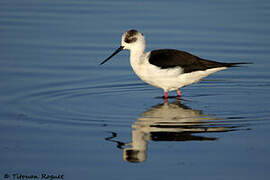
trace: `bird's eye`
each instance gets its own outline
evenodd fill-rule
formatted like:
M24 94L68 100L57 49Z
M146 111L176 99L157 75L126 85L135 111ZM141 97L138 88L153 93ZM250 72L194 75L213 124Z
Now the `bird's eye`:
M126 37L124 41L127 43L132 43L137 41L137 38L135 37Z
M143 35L145 34L141 33L142 36L145 36Z

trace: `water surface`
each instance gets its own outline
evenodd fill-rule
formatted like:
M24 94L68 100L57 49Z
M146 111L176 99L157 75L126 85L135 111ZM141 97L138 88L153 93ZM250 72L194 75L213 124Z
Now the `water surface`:
M192 179L198 178L209 179L267 179L269 175L269 165L270 146L268 140L270 125L270 94L269 54L270 40L269 10L270 5L269 1L213 1L209 0L200 2L190 1L84 1L62 0L56 1L11 0L0 2L0 140L1 144L0 153L0 176L16 174L40 176L41 172L54 175L63 174L65 179L169 179L175 178ZM144 33L147 41L147 50L162 48L174 48L190 52L204 58L228 62L254 62L252 64L219 72L194 85L182 89L183 97L179 102L176 98L170 98L166 104L161 97L163 92L140 81L129 65L129 54L126 50L101 67L99 63L112 53L120 44L121 34L132 27ZM171 92L170 96L176 96L175 92Z

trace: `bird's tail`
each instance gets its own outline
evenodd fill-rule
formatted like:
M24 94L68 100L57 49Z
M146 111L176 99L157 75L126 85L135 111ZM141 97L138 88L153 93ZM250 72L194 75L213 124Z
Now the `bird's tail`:
M239 67L239 65L248 64L252 64L254 63L246 62L240 62L236 63L226 63L224 64L228 67Z

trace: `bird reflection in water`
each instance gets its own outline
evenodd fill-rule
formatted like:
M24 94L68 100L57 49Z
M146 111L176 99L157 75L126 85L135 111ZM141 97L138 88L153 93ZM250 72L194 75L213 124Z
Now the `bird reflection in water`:
M171 103L165 102L164 104L160 104L152 107L141 115L132 125L132 142L128 143L124 143L116 140L117 134L113 132L111 137L107 137L106 140L117 143L117 147L124 150L123 155L124 160L131 162L144 162L147 158L148 140L157 141L213 141L218 138L212 137L208 137L202 136L202 133L219 132L225 132L234 130L240 126L229 125L224 123L224 120L218 118L212 115L203 114L201 110L194 110L186 106L178 101ZM201 135L193 135L197 133Z

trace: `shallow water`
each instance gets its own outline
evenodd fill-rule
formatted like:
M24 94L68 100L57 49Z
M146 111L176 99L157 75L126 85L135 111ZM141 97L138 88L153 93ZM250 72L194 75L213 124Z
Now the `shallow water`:
M269 167L270 145L267 140L270 133L270 97L269 93L270 87L269 59L270 49L270 2L265 0L259 3L252 1L163 1L81 1L63 0L57 1L12 0L0 2L0 140L0 177L7 179L17 179L13 174L26 175L35 175L38 179L42 179L41 174L54 175L64 175L64 179L157 179L174 178L193 179L197 178L210 179L267 179L269 175ZM254 62L252 64L223 71L210 76L199 83L182 89L183 97L180 101L173 97L166 104L161 97L163 92L140 81L129 66L129 53L124 51L102 66L98 64L120 45L121 34L131 28L136 28L144 33L147 39L147 50L162 48L172 48L185 50L204 58L228 62ZM175 96L175 92L170 92L171 96Z

